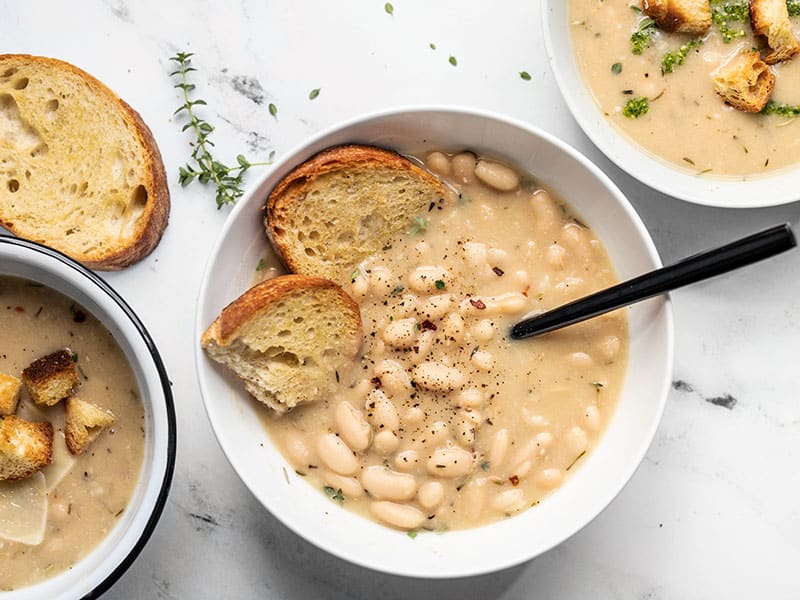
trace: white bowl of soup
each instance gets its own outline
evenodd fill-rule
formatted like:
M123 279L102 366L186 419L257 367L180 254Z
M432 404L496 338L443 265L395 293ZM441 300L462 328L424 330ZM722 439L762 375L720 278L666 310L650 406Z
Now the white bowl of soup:
M547 0L542 3L542 20L547 51L558 85L570 111L587 136L614 163L640 181L668 195L698 204L735 208L770 206L799 200L800 120L795 116L743 112L730 106L714 91L713 77L737 54L764 45L753 34L749 22L722 18L726 3L711 3L715 18L708 33L698 35L663 32L641 13L639 0L609 0L603 3L586 0ZM795 59L768 67L776 75L769 105L788 112L800 102L800 60ZM790 18L795 32L800 34L800 16Z
M0 522L0 597L12 599L98 597L120 578L144 547L156 525L165 504L173 472L176 447L176 421L167 373L150 335L128 304L100 277L60 253L36 243L0 235L0 328L3 332L0 370L6 381L22 380L16 404L3 412L28 423L43 423L52 430L52 463L26 477L0 481L0 501L4 506ZM66 349L79 376L65 398L50 406L41 405L23 373L35 360ZM78 446L79 436L65 426L67 398L89 411L98 410L104 423L102 429L95 417L77 423L88 426L89 437Z
M660 259L641 220L613 183L585 158L559 140L524 123L467 108L410 107L373 114L331 128L286 154L234 209L212 253L202 284L196 323L196 358L205 406L219 442L237 473L266 509L301 536L338 557L369 568L400 575L432 578L465 576L494 571L525 561L559 544L592 520L621 490L645 454L659 422L670 380L672 353L672 320L668 299L654 299L549 340L508 341L508 328L523 312L556 304L572 296L660 266ZM362 353L350 372L336 373L342 384L327 400L277 416L248 395L238 379L203 353L199 338L223 308L257 281L282 272L265 234L262 208L271 190L293 168L326 148L359 143L394 150L439 175L454 191L450 204L409 222L408 239L369 257L342 286L359 304L365 329ZM439 364L461 369L467 376L450 391L403 388L403 372L422 378ZM367 428L369 438L341 468L325 448L353 444L352 416ZM393 343L398 326L420 341L413 346ZM423 286L420 269L449 271ZM458 247L455 267L440 249ZM454 268L467 270L469 282L451 276ZM437 334L459 339L458 348ZM453 355L438 352L450 344ZM392 270L391 286L383 277Z

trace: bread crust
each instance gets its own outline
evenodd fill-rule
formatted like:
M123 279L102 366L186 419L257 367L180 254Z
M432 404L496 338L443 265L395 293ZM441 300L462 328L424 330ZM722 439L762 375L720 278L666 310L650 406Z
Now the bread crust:
M167 226L170 207L170 198L166 174L161 155L152 132L138 113L104 84L90 74L67 62L53 58L23 54L1 54L0 59L0 72L9 68L39 66L61 70L79 78L96 94L105 98L118 109L129 130L135 137L144 154L143 161L146 166L146 180L143 184L147 192L147 200L142 214L138 220L131 242L115 248L110 248L104 253L90 256L69 251L65 252L89 268L100 270L119 270L139 261L152 252L159 242ZM32 238L32 232L24 221L14 222L5 217L0 209L0 225L21 237ZM61 250L56 243L50 243L46 240L37 240Z
M663 30L669 32L684 33L698 35L706 35L710 29L712 22L711 8L708 0L642 0L642 10L644 14L654 19L658 27Z
M16 480L28 477L48 465L52 463L53 426L48 422L31 422L12 415L0 417L0 480Z
M727 63L720 67L712 79L715 92L736 109L745 112L755 113L761 111L767 103L774 88L776 78L769 66L761 59L758 50L741 52L735 56Z
M410 175L428 185L433 192L442 197L447 197L447 191L443 183L434 175L396 152L374 146L347 144L324 149L293 169L274 187L262 209L265 213L264 226L268 237L288 269L293 272L303 272L303 267L294 255L292 234L283 224L285 213L301 213L305 191L313 185L315 180L329 173L342 170L365 167L370 168L386 168ZM328 273L324 272L307 274L335 278L333 273Z
M29 394L36 404L49 406L53 406L69 395L74 387L78 382L78 372L71 354L65 350L60 350L39 358L23 370L22 377Z
M764 56L763 61L770 65L791 59L800 52L800 43L794 35L785 0L749 0L750 19L754 33L766 39L771 51Z

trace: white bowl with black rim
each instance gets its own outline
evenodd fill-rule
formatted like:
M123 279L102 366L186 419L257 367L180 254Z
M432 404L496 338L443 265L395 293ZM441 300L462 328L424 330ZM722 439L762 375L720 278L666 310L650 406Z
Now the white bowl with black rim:
M605 244L621 279L637 275L662 265L645 226L619 190L598 168L563 142L527 124L488 112L456 107L406 107L363 116L328 129L287 153L235 207L214 247L203 278L196 319L195 349L200 385L207 413L222 449L237 473L265 508L296 533L330 553L364 567L398 575L432 578L461 577L499 570L533 558L567 539L592 520L621 490L642 460L658 426L671 380L673 342L671 309L667 298L653 299L630 308L630 356L624 390L611 424L596 449L564 485L531 510L487 526L432 535L409 536L347 511L297 475L269 437L256 407L237 380L206 356L199 343L203 332L227 304L251 286L255 268L269 247L263 226L262 207L272 187L294 167L326 147L349 143L372 144L415 155L433 150L456 151L468 149L507 161L533 174L572 205Z
M166 502L173 474L176 449L176 419L168 376L156 346L143 324L123 298L98 275L57 251L30 241L3 235L0 239L0 275L19 278L48 287L73 300L96 317L113 336L130 365L137 383L144 409L145 440L142 466L138 481L126 508L114 527L99 544L70 569L42 582L9 592L0 592L0 598L18 600L73 600L77 598L97 598L112 586L132 564L143 548L155 528Z

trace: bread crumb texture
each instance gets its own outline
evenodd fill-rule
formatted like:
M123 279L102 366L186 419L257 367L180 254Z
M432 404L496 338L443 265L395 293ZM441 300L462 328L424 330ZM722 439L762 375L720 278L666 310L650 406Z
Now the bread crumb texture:
M67 63L52 59L23 55L0 55L0 225L20 236L56 248L92 268L109 270L124 267L146 256L157 244L167 223L169 199L165 173L160 154L150 131L137 113L94 77Z
M12 415L0 417L0 480L14 480L26 478L52 462L53 429L51 424L46 422L30 422Z
M47 406L53 406L71 394L72 390L78 383L78 372L71 354L66 350L59 350L36 360L23 370L22 379L31 398L36 404Z
M83 453L86 449L103 431L114 423L115 419L114 414L89 402L73 396L66 399L65 404L65 434L66 444L71 454L75 455Z
M13 414L16 410L19 397L19 391L21 386L21 382L17 377L0 372L0 416L5 416Z

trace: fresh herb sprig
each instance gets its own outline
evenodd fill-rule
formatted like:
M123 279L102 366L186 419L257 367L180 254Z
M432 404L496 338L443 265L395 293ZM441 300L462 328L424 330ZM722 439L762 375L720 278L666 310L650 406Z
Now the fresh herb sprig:
M192 160L179 168L179 182L184 188L196 179L203 184L213 183L216 187L216 201L218 210L226 205L235 203L243 194L243 176L252 166L265 166L271 164L271 160L260 162L250 162L242 153L236 156L236 166L228 166L214 158L211 151L215 144L208 138L215 128L195 113L195 107L207 104L205 100L191 98L191 93L196 86L188 81L188 73L198 70L191 66L191 58L194 53L179 52L169 59L177 64L178 69L170 73L170 77L179 77L179 81L174 86L182 91L183 104L175 110L174 115L185 113L189 120L182 128L182 131L192 130L196 138L191 155Z

